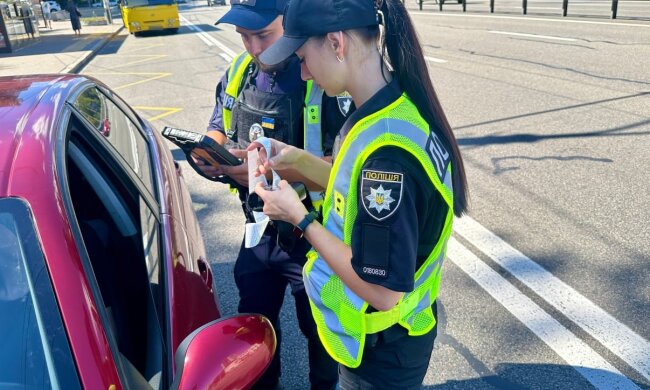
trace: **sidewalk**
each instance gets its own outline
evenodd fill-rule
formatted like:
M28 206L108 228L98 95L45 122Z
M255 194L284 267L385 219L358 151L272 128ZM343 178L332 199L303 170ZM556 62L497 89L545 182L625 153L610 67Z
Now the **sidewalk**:
M40 38L35 39L35 42L12 53L0 53L0 76L51 73L76 73L113 37L117 35L123 28L122 19L113 19L113 24L96 26L82 25L81 35L75 36L69 20L57 21L52 21L52 30L39 26Z

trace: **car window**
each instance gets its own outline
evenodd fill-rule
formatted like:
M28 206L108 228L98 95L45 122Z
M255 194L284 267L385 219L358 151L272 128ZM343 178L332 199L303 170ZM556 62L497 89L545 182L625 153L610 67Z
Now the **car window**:
M140 219L141 223L143 247L148 277L157 310L161 324L161 328L164 328L163 318L162 314L164 309L163 304L162 278L161 265L160 236L159 234L160 226L152 211L144 201L140 198Z
M165 316L162 281L165 273L161 265L160 222L155 211L149 207L132 176L126 173L127 168L113 160L113 154L102 152L109 145L87 134L96 129L88 129L83 123L72 118L70 123L67 150L68 161L66 174L70 193L70 203L82 234L83 242L90 264L89 271L96 282L106 315L105 331L113 335L117 350L114 356L124 362L123 366L133 368L122 373L130 383L134 374L140 378L131 383L141 383L144 379L155 389L161 387L163 375L165 344L163 334ZM120 127L110 132L129 132L128 128ZM114 139L125 139L121 136Z
M156 194L154 187L154 181L147 140L136 125L122 110L99 90L93 87L82 92L73 104L92 126L106 138L147 188L152 195Z
M44 259L27 206L18 199L0 199L0 281L0 332L2 339L0 351L0 388L23 389L80 388L75 367Z

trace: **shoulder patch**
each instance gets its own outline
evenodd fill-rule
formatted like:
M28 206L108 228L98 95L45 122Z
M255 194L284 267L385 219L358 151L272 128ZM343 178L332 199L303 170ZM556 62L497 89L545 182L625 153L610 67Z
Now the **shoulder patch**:
M339 109L341 113L344 117L347 117L351 107L352 99L350 96L336 96L338 104Z
M371 170L362 170L361 175L361 196L364 207L367 213L378 221L384 220L393 214L398 208L401 202L403 183L403 174L399 173Z

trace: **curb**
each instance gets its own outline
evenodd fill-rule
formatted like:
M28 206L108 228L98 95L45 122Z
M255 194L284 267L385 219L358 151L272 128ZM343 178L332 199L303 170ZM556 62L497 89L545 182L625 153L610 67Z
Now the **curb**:
M100 40L92 47L88 53L64 69L61 73L69 73L78 74L95 56L103 47L124 29L124 26L122 25L114 32L109 36Z

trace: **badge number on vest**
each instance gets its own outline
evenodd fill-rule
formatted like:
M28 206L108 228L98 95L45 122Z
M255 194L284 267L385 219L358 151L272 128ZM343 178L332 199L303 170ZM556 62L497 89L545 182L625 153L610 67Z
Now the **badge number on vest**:
M367 213L374 218L379 221L383 220L392 215L399 206L401 200L403 183L403 174L399 173L369 170L362 170L362 176L361 181L363 204Z
M431 132L427 142L425 150L429 156L432 161L441 182L443 182L447 171L446 169L449 163L450 157L449 153L446 150L438 137L432 132Z
M233 96L226 94L225 93L223 104L224 108L230 110L231 112L234 105L235 99Z

